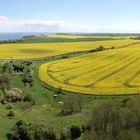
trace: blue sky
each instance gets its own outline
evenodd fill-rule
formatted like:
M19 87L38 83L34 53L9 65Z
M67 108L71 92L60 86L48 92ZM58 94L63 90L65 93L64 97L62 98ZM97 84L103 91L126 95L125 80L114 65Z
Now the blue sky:
M138 0L2 0L0 3L0 32L22 32L20 31L29 32L38 32L36 31L43 32L135 32L140 32L140 7L139 9L140 1Z

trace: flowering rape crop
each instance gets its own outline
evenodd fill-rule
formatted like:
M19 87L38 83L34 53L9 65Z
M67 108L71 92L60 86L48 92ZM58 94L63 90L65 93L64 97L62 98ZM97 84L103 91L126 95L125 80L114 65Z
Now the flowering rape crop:
M30 59L39 58L43 58L51 56L55 56L57 55L64 54L77 51L83 51L87 50L94 49L102 45L103 46L106 48L114 47L118 48L117 47L125 46L138 42L137 40L123 39L125 40L120 40L102 41L80 42L56 43L38 43L20 44L1 44L0 47L0 60L5 60L10 59L8 60L17 59Z
M103 51L89 54L67 59L51 62L46 63L41 65L39 69L39 76L41 80L47 83L47 84L56 88L60 88L60 87L64 90L72 92L90 94L104 94L113 95L128 94L132 94L139 93L140 89L140 44L136 44L125 48L116 49Z

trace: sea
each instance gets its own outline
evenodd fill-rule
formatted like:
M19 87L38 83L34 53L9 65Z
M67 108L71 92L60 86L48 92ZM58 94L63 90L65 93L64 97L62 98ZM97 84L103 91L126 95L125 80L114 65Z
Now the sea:
M35 35L44 34L49 34L47 33L40 33L36 32L24 33L23 32L21 33L17 32L19 33L0 33L0 40L11 40L20 39L25 36Z

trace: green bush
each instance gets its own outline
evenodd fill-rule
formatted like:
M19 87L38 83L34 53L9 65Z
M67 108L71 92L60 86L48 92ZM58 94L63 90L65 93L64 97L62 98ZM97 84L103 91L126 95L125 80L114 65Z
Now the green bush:
M83 129L83 133L82 140L87 140L91 139L98 140L115 140L139 140L140 138L140 133L139 135L140 127L140 107L139 109L140 103L140 98L138 97L136 98L127 98L120 102L114 101L116 102L110 101L103 102L101 103L97 103L93 108L90 115L90 120L88 125L90 129Z
M14 108L14 106L10 104L9 103L6 107L6 109L10 110Z
M22 80L24 84L24 85L29 84L29 86L33 86L34 84L34 80L32 76L30 75L24 75Z
M43 126L34 124L28 123L27 122L23 120L19 120L14 126L10 133L7 134L7 136L8 140L57 140L56 134L51 129L47 129Z
M9 73L3 73L5 74L1 74L0 77L0 88L4 93L5 90L10 88L11 86L12 77L11 76Z
M80 112L82 109L83 105L83 101L81 97L82 96L71 95L69 95L65 97L64 96L63 103L61 111L61 114L64 115L68 115L73 113Z
M71 126L70 131L71 138L72 140L75 139L79 138L81 134L81 128L77 126Z
M23 63L19 62L12 62L13 68L15 72L23 72L25 68L25 65Z
M10 112L6 115L9 117L14 117L15 115L16 114L12 111L8 111Z
M33 104L34 105L35 104L35 100L33 98L30 94L24 94L24 97L23 101L25 102L29 102Z
M9 73L11 74L13 71L13 66L11 62L6 62L3 66L3 72L6 73L4 72Z

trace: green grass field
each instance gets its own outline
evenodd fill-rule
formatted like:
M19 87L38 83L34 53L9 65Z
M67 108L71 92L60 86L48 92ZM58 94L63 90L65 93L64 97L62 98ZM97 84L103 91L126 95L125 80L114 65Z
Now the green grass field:
M21 81L21 79L18 75L12 77L14 77L13 82L13 87L24 89L24 91L30 93L35 99L36 103L37 104L25 111L19 108L24 105L21 103L16 103L12 104L14 107L13 111L15 112L15 116L11 119L10 119L6 116L9 110L5 109L10 103L3 105L0 104L0 115L1 117L0 122L1 126L0 133L0 138L3 140L7 139L6 138L5 136L7 132L9 132L12 127L18 120L23 119L28 120L26 121L34 123L39 124L45 124L45 126L54 128L57 133L60 133L61 130L63 130L73 124L74 125L78 125L85 124L88 120L86 113L88 112L96 102L100 102L104 100L111 100L113 99L119 101L125 98L125 96L118 97L110 96L98 96L86 95L82 95L78 94L84 99L84 105L82 110L83 111L72 115L64 116L59 116L60 111L62 106L58 103L62 101L64 97L69 95L69 93L65 93L61 95L56 99L52 96L55 94L55 89L47 89L47 86L38 79L38 69L41 63L47 62L43 60L39 61L31 61L33 62L32 67L34 70L35 84L33 87L29 88L25 88L25 87Z
M133 34L132 36L130 35L120 35L116 36L106 35L103 36L103 35L96 36L98 35L53 35L43 36L39 35L35 37L29 37L28 39L28 37L22 40L21 39L21 43L54 43L69 42L78 42L93 41L104 41L113 40L117 40L130 39L128 38L133 37Z

